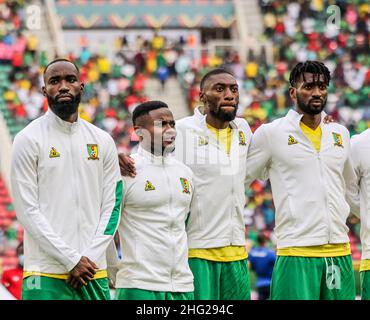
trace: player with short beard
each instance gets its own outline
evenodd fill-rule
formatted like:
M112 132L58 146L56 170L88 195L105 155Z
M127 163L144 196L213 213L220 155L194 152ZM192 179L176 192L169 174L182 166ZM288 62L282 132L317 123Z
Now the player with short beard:
M291 72L289 94L295 106L286 116L258 128L254 133L247 161L247 181L248 186L255 178L270 179L276 212L275 219L276 224L275 231L277 239L277 259L272 276L271 299L308 299L312 300L327 299L355 299L355 283L346 220L351 210L358 213L356 178L350 157L350 138L348 130L343 126L336 123L324 123L325 114L323 110L326 103L331 73L323 63L316 61L306 61L295 66Z
M106 267L106 250L113 237L119 222L119 213L122 196L122 181L119 171L116 146L112 138L107 133L79 117L78 108L84 85L80 80L79 70L75 64L65 59L55 59L45 68L43 93L47 98L50 107L46 114L33 121L15 136L13 147L11 177L12 191L17 217L25 227L24 246L25 261L24 266L22 299L31 300L43 300L76 299L81 300L110 299L110 295Z

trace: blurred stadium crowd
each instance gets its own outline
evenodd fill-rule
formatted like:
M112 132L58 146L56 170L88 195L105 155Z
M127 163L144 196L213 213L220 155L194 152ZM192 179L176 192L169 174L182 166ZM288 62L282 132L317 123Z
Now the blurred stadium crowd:
M253 131L261 124L286 114L291 105L288 92L290 70L298 61L322 59L331 71L332 77L326 110L337 121L347 126L352 135L370 127L370 108L369 104L370 86L369 52L370 6L368 1L336 1L342 12L340 29L329 28L320 23L322 15L326 15L324 8L326 1L279 1L259 0L264 24L264 36L273 42L274 64L268 64L264 52L256 58L252 51L248 53L248 62L243 66L241 56L232 50L222 50L213 55L204 50L199 60L194 59L191 50L183 50L191 45L191 39L180 39L171 42L157 34L149 41L137 36L135 43L128 43L125 37L118 38L114 46L115 54L113 59L92 53L85 38L80 39L80 55L68 55L80 67L81 79L86 84L81 106L81 117L108 131L115 139L119 152L128 153L137 142L130 119L131 110L138 104L148 99L144 93L145 81L151 77L159 78L165 86L168 77L177 77L187 98L189 111L198 105L199 84L201 77L212 68L221 66L229 69L235 74L240 86L240 102L238 116L243 117L248 121ZM12 137L28 123L44 112L48 106L40 90L42 83L42 73L47 63L46 53L38 49L40 39L33 35L24 35L24 0L0 1L0 99L0 109ZM269 183L255 181L248 191L245 209L245 220L249 248L255 241L260 231L269 237L273 247L274 209ZM23 237L22 228L17 222L9 193L0 175L0 270L17 266L16 247ZM360 260L359 225L355 218L349 221L353 260Z

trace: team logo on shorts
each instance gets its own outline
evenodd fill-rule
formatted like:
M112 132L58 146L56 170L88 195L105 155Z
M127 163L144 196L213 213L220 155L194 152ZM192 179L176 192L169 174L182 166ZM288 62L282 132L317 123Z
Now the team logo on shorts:
M53 147L52 146L49 154L49 158L53 158L60 157L60 153Z
M88 154L89 155L88 160L99 160L98 153L98 145L96 144L87 144L87 148Z
M289 135L288 141L288 145L291 145L298 144L298 141L291 135Z
M337 133L333 132L332 133L334 141L334 146L342 147L343 149L343 144L341 135Z
M198 139L198 146L201 146L208 145L209 142L208 137L199 136Z
M239 131L239 145L244 145L244 146L246 145L246 141L245 136L243 131Z
M188 181L186 178L180 178L180 181L183 189L182 192L188 194L190 194L189 182Z
M145 191L151 191L155 190L155 188L153 184L148 180L147 179L145 187Z

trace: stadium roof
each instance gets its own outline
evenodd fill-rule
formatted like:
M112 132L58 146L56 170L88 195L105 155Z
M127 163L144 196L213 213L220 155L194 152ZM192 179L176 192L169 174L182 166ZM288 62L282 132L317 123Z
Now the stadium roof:
M228 28L234 23L235 19L233 1L229 0L58 0L56 3L57 12L61 20L62 27L65 29L82 29L115 28L123 29L128 28Z

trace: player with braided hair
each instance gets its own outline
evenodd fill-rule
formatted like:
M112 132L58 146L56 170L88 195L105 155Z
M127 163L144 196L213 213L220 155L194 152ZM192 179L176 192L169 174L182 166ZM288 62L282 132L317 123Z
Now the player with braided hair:
M295 66L291 73L289 93L295 107L284 117L263 125L256 130L253 136L247 160L247 185L256 178L270 179L276 211L275 219L276 223L275 232L277 239L277 259L272 276L271 299L355 299L355 285L346 220L351 210L358 215L358 208L356 178L350 157L350 138L348 130L343 126L333 122L324 123L325 114L323 110L326 104L330 73L323 63L316 61L306 61Z

